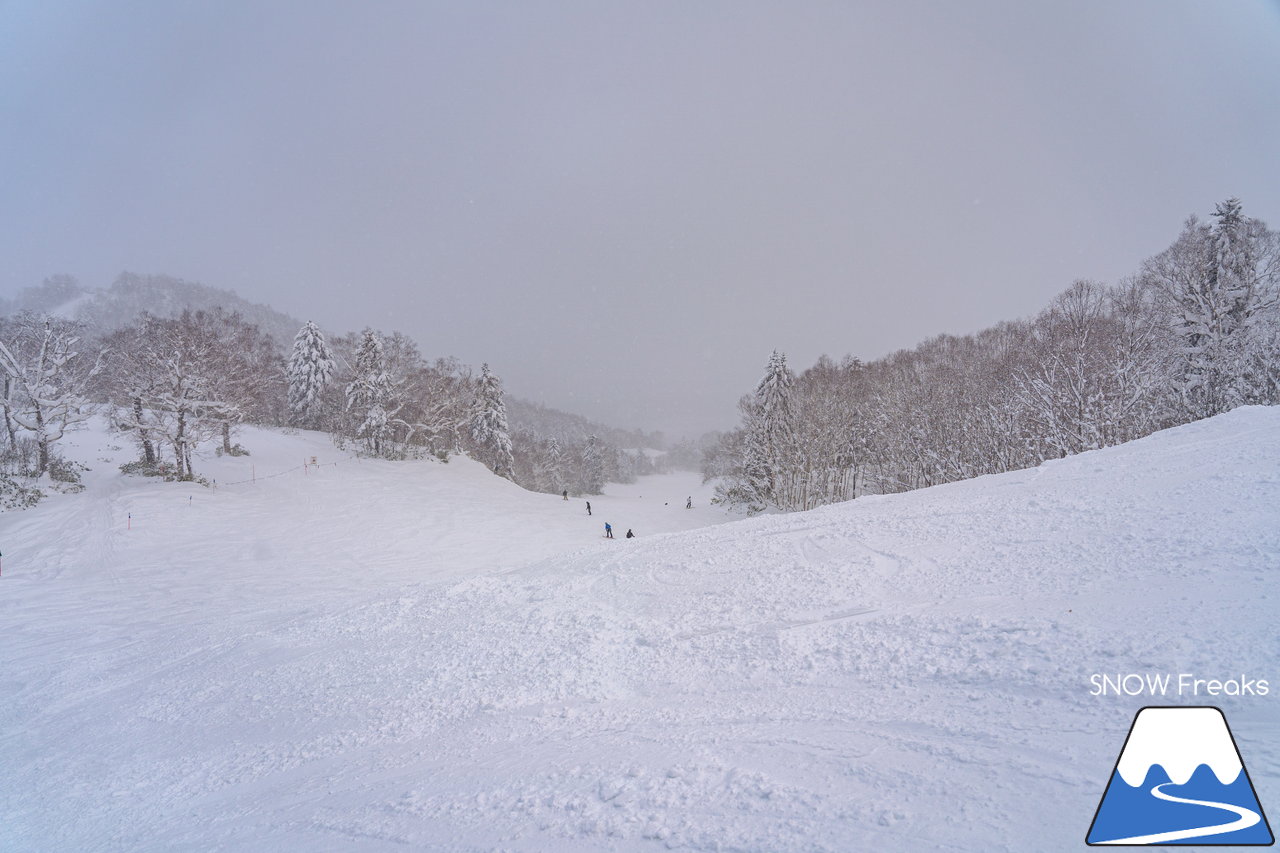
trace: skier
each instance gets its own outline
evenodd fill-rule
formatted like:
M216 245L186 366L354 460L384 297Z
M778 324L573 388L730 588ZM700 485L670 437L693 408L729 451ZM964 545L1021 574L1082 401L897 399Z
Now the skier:
M589 501L586 501L586 509L588 513L589 516L592 515L591 505Z
M604 526L605 528L605 534L606 538L613 539L612 528L610 523L606 522Z
M564 490L562 494L564 502L568 500L568 494L567 490L568 489Z
M625 538L635 538L635 535L631 529L628 529Z
M690 495L687 500L686 507L686 509L692 509L692 499Z

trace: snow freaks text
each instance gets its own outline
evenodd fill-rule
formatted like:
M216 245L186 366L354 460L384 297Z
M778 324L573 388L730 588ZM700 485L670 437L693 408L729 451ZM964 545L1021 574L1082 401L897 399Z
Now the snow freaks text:
M1172 696L1185 697L1208 696L1268 696L1270 691L1269 683L1266 679L1250 678L1243 674L1236 678L1202 678L1186 673L1130 673L1100 674L1096 673L1090 676L1090 696Z

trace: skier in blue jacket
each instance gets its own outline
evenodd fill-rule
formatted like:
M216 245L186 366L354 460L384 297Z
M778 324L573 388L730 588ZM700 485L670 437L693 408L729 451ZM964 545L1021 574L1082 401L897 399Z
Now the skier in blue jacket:
M604 524L606 538L612 539L613 537L611 524L607 522Z

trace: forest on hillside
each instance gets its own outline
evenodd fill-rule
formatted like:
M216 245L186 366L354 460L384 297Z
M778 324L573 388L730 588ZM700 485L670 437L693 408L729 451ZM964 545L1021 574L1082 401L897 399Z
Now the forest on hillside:
M1120 443L1241 405L1280 403L1280 236L1229 199L1205 222L1192 217L1171 245L1117 285L1077 280L1034 319L1004 322L969 336L942 335L875 361L821 359L797 376L775 351L755 392L741 399L742 423L707 447L685 440L658 462L644 448L663 444L661 434L611 429L579 417L517 400L513 425L500 378L486 363L477 371L453 358L426 358L413 338L372 329L329 336L314 322L304 322L287 345L279 332L297 321L219 290L160 277L122 276L107 294L86 292L65 276L17 296L0 322L0 372L4 429L0 439L0 496L5 506L25 506L39 498L38 484L73 488L79 474L56 453L62 436L97 412L138 448L129 472L183 480L197 480L200 453L247 454L234 438L243 423L323 430L339 445L369 456L396 459L469 455L525 488L552 493L599 494L607 482L628 482L665 464L701 464L705 477L718 479L718 501L753 512L802 510L867 494L895 492L1037 465L1044 460Z
M775 350L756 390L740 400L741 422L706 458L704 476L721 479L717 500L755 512L767 509L803 510L868 494L897 492L1037 465L1045 460L1123 443L1165 428L1214 415L1241 405L1280 403L1280 234L1245 213L1235 198L1220 203L1208 222L1192 217L1170 247L1144 262L1137 273L1114 285L1077 280L1034 319L1004 322L970 336L941 335L869 363L850 356L838 363L826 357L796 376Z
M56 453L60 439L98 412L108 417L111 428L137 446L138 460L126 466L128 473L178 480L199 480L198 460L202 452L237 455L252 452L235 441L238 427L245 423L326 431L337 445L371 457L399 459L469 455L528 489L554 493L599 494L606 482L627 482L661 465L641 449L662 436L607 427L577 416L514 400L519 420L511 423L500 378L485 364L478 374L455 358L426 359L416 342L400 332L364 331L328 336L313 321L304 323L285 347L277 331L289 318L268 308L247 303L230 293L173 279L124 274L106 294L86 292L64 275L21 294L10 306L18 309L0 320L0 373L4 429L0 441L0 505L11 508L32 505L46 488L76 488L79 471Z

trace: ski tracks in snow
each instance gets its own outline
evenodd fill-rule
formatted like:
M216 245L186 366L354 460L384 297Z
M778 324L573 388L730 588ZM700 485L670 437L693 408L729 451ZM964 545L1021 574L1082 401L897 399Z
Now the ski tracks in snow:
M49 549L49 577L16 578L17 629L1 653L16 699L0 709L6 776L0 780L0 846L15 849L262 849L645 850L842 851L860 849L1020 850L1077 847L1115 748L1116 707L1088 696L1088 673L1099 667L1227 671L1243 660L1264 669L1276 644L1274 608L1276 537L1276 441L1251 437L1242 450L1228 426L1259 417L1277 431L1274 412L1242 412L1222 421L1218 478L1186 475L1186 457L1139 444L1056 463L1037 473L995 477L790 516L604 544L580 506L525 493L459 459L447 466L346 462L313 481L283 477L183 507L168 485L128 483L126 493L101 501L103 539L63 515L35 516L20 538ZM257 465L277 446L282 463L330 450L315 437L254 434ZM653 499L618 506L692 521ZM142 508L142 528L120 533L121 510ZM114 547L120 585L94 567ZM62 549L38 541L42 533L66 538Z

